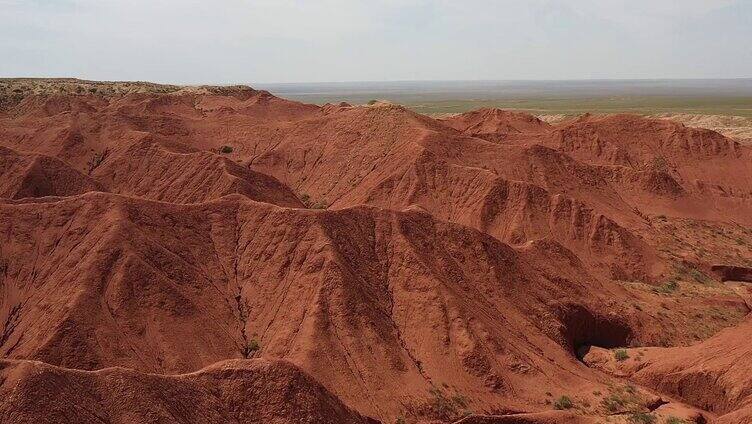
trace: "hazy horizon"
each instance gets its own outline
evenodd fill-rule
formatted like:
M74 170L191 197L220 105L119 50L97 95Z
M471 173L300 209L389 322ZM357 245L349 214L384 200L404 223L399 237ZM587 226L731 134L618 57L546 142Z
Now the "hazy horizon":
M752 51L747 44L752 37L752 2L745 0L580 0L576 1L532 0L528 2L477 0L459 3L442 0L386 0L374 2L334 0L303 2L291 0L225 0L209 4L196 1L33 0L0 0L0 55L0 77L75 77L94 80L138 80L180 84L383 82L412 81L527 81L733 79L752 77Z
M501 79L436 79L352 80L322 81L261 81L257 82L251 81L206 81L186 82L152 79L103 79L91 78L81 75L12 75L0 75L0 80L25 79L47 79L51 80L60 79L73 79L96 82L145 82L158 84L182 86L222 86L247 85L253 88L254 84L261 86L327 85L368 84L432 83L525 83L616 82L687 82L726 81L730 82L739 81L752 81L752 77L702 78L584 78L558 79L541 79L523 78Z
M353 104L362 104L375 99L384 100L404 105L422 113L433 113L462 112L483 107L496 107L525 110L536 113L559 114L577 114L587 112L630 112L647 114L675 112L752 116L752 78L740 79L665 79L617 80L545 80L427 81L395 81L251 84L254 88L267 90L278 96L307 103L324 104L344 101Z

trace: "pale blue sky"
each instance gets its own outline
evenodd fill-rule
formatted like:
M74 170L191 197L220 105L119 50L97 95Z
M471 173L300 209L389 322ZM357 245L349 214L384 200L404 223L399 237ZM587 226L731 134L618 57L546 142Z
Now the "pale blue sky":
M752 0L395 0L231 0L209 1L177 0L0 0L0 76L68 76L104 80L145 80L180 83L291 82L332 81L624 78L725 78L752 77Z

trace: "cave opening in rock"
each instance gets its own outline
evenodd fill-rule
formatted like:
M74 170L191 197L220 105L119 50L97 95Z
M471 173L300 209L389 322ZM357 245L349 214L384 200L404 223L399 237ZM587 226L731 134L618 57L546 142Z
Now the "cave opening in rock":
M730 281L735 281L752 283L752 268L739 266L725 265L715 265L710 268L723 282Z
M610 316L594 312L582 305L576 304L570 304L559 310L562 324L562 337L566 347L580 360L592 345L603 348L612 348L628 346L633 336L633 332L630 326L623 320L616 316Z

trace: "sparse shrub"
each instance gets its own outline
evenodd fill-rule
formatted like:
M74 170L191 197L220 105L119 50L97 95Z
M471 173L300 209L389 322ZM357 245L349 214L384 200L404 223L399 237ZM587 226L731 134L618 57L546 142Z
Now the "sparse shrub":
M260 350L260 346L259 342L255 339L251 339L251 340L247 342L245 346L243 346L242 353L245 358L249 358L254 355L253 354L259 350Z
M406 422L405 418L400 416L395 420L395 424L406 424Z
M233 148L232 147L227 145L223 145L220 149L220 153L225 154L229 154L233 152Z
M607 397L603 399L601 403L604 408L610 413L614 413L618 411L623 407L624 407L625 403L624 399L617 395L612 394Z
M629 417L629 422L637 424L652 424L656 422L656 416L652 414L648 413L640 412L632 413Z
M371 100L370 100L366 103L369 105L373 105L378 102L376 101L378 100L373 99Z
M468 406L468 401L466 397L460 394L456 394L451 397L452 402L460 407L465 408Z
M459 394L449 395L439 388L433 388L428 391L431 397L425 404L412 408L415 415L428 417L432 419L452 422L467 415L468 411L467 407L469 402L467 398Z
M574 406L573 402L570 397L566 395L563 395L557 399L554 403L554 408L558 410L570 409Z
M258 341L254 339L251 339L248 343L248 347L250 351L254 352L260 349L260 345Z
M696 269L691 269L689 273L692 278L696 281L703 284L707 283L711 280L710 279L707 275L700 271Z
M609 388L609 395L602 400L601 403L602 407L612 414L622 412L639 410L643 407L644 399L639 395L638 395L636 387L632 385L627 385L623 386L614 386Z
M616 360L620 362L624 361L630 357L625 349L618 349L614 352L614 356Z
M666 424L687 424L687 422L685 420L678 418L674 416L669 416L665 421Z
M309 195L304 193L300 197L301 202L307 207L305 208L314 209L326 209L327 207L326 203L322 200L317 201L313 202Z
M678 287L678 283L674 280L670 280L659 287L653 289L654 292L658 293L669 294L675 291Z
M705 284L711 283L712 279L703 272L694 267L694 265L686 262L680 262L675 264L674 265L674 276L673 280L693 280L698 283ZM705 254L704 249L700 248L698 250L698 255L701 256Z

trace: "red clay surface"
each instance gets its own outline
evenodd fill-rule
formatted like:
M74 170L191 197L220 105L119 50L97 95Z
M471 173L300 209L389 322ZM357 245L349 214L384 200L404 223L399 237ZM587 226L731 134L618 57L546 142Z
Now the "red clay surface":
M735 422L752 420L747 283L727 283L752 268L752 150L712 131L629 115L585 116L553 126L520 112L481 110L437 121L397 106L306 105L242 88L101 95L30 95L0 110L0 357L0 422L237 422L242 423L387 422L540 423L636 422L640 419Z

